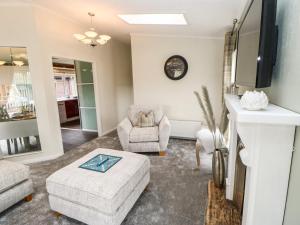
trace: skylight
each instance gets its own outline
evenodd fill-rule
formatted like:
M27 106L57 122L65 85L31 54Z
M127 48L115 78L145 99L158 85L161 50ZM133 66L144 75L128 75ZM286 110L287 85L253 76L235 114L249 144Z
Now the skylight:
M120 14L119 17L123 20L129 24L144 25L187 25L187 23L183 14Z

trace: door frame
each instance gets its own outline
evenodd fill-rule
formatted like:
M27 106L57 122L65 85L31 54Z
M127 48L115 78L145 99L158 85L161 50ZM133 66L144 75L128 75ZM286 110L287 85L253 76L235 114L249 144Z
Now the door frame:
M75 57L71 58L67 56L62 56L54 55L50 57L51 65L51 69L52 75L54 74L53 65L53 58L57 58L68 59L76 61L80 61L87 62L92 64L92 69L94 85L95 102L97 127L98 135L98 137L102 135L102 120L101 109L100 88L98 76L96 76L97 73L96 62L95 60L80 58ZM57 102L56 97L56 92L54 84L52 87L53 95L55 99L56 103ZM58 117L59 119L59 117L58 106L56 111ZM76 81L76 86L77 84L77 79ZM59 124L61 123L58 120Z

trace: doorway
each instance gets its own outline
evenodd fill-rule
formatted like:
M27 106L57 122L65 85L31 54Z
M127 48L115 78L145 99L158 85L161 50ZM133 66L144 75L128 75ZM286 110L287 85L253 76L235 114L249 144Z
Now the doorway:
M66 152L97 137L98 137L97 119L95 99L92 63L69 59L53 57L52 59L53 69L53 78L55 86L56 98L59 115L64 151Z

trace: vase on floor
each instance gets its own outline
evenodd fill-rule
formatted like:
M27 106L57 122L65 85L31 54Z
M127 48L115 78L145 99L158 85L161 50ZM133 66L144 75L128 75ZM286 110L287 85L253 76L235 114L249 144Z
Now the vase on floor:
M225 165L223 149L215 149L213 153L212 166L213 174L213 178L215 186L219 188L223 188L224 187L225 179Z

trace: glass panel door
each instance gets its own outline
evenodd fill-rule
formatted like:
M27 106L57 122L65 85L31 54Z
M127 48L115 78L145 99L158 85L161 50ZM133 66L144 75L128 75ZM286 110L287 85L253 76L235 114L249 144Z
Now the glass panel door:
M92 63L80 61L75 61L76 73L77 85L79 101L80 112L81 122L81 126L82 130L93 131L97 131L97 123L95 99L94 86L93 78Z
M82 130L95 131L97 131L96 114L96 109L94 108L86 108L82 107L80 108L81 122Z
M80 105L83 107L91 107L95 108L95 100L94 89L94 85L92 84L78 84L78 92L80 101Z

